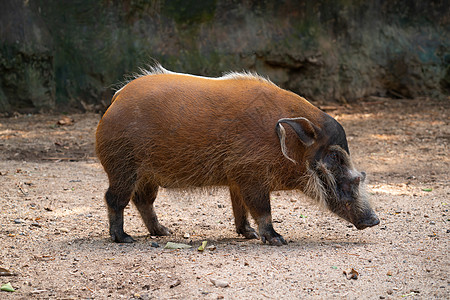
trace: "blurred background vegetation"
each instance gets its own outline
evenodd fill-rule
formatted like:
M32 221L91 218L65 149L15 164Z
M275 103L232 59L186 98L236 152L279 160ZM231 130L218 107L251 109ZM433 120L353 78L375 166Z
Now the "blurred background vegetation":
M29 112L70 109L101 110L109 104L115 86L124 80L124 75L135 72L156 60L169 70L216 77L226 71L252 70L266 76L279 85L314 101L352 102L371 96L398 98L426 97L448 101L450 93L450 10L447 0L424 1L414 0L381 0L377 1L347 0L322 1L306 0L295 1L175 0L53 0L1 0L0 19L0 112Z

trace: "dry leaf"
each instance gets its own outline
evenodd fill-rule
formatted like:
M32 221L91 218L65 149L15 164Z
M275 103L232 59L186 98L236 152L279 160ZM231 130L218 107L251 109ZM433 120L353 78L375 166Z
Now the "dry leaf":
M344 269L343 274L345 274L348 280L353 279L358 279L359 273L355 270L352 268L350 268L345 270Z
M207 244L207 241L203 241L201 246L198 247L198 251L204 251L205 248Z
M57 125L66 126L68 126L73 125L74 121L75 120L69 117L66 116L62 117L59 121L58 119Z
M170 242L167 242L167 243L164 248L165 249L185 249L193 247L191 246L186 244Z
M15 291L11 284L11 283L8 282L8 283L1 285L0 290L3 291L9 292L13 292Z

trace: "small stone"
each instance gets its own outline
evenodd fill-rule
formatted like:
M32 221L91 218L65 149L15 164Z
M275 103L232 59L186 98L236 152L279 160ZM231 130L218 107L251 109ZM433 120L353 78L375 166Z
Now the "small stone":
M148 294L143 294L143 296L142 294L140 298L137 299L144 300L149 300L154 298L152 297Z
M385 292L389 295L392 295L393 294L393 290L391 289L389 289Z
M436 224L435 221L430 221L429 224L431 225L435 225Z
M206 248L207 249L211 251L212 251L216 250L216 246L215 245L211 245Z
M32 226L40 228L43 227L39 224L40 223L35 222L31 223L31 227Z
M385 297L383 296L379 296L379 299L385 299Z
M190 238L190 234L189 233L185 233L183 237L183 238L188 239Z
M152 242L151 245L151 247L158 248L159 246L160 245L156 242Z
M226 281L219 279L210 279L210 280L215 286L219 287L224 288L229 286L229 283Z
M69 231L69 229L62 227L63 228L59 228L59 231L64 233L68 233Z
M173 288L181 284L181 281L178 279L177 279L172 282L171 283L169 287L172 288Z
M14 222L16 224L20 224L24 222L22 219L15 219Z

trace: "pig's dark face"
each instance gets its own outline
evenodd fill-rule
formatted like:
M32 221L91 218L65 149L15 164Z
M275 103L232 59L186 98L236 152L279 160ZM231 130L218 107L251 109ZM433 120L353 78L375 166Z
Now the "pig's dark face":
M359 172L354 168L346 151L339 146L335 145L329 147L323 151L318 159L310 166L306 193L320 201L323 205L342 218L354 224L356 228L362 229L379 224L379 220L370 205L367 198L365 187L365 182L366 174L363 172Z
M359 172L354 168L350 159L348 146L345 132L342 126L333 118L325 114L321 127L317 126L307 119L301 117L280 119L277 124L277 133L280 140L281 152L287 159L296 164L298 163L287 155L288 150L285 143L286 133L281 123L289 125L297 134L304 147L303 161L307 167L305 175L298 183L299 187L303 192L323 205L339 216L355 225L359 230L379 224L379 219L373 211L367 198L364 181L366 176L364 172Z
M363 172L358 172L352 165L348 153L338 146L331 146L325 154L323 158L317 165L317 173L323 184L327 195L325 200L328 208L339 216L355 225L355 228L362 229L379 224L379 220L369 204L365 187L365 182L366 174Z

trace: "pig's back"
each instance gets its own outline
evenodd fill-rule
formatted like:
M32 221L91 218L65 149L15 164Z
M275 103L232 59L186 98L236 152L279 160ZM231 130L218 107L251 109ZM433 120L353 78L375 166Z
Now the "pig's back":
M262 79L247 77L238 78L214 79L177 74L160 74L145 76L134 80L121 89L101 121L97 133L97 146L101 148L122 149L129 152L120 155L133 158L124 163L133 162L136 166L138 175L147 177L160 185L182 187L191 186L224 185L237 177L254 176L263 167L266 171L280 159L279 143L274 129L278 119L297 113L302 98L281 89Z

